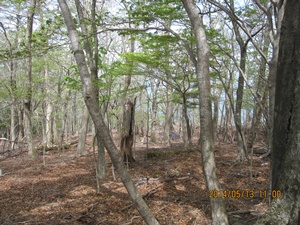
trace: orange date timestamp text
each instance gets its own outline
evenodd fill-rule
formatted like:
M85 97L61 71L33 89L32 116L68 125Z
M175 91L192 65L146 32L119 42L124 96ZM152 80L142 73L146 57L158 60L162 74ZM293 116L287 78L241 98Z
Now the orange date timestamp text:
M282 193L281 190L273 190L269 192L268 190L253 190L255 189L245 190L234 189L232 190L210 190L209 197L210 198L237 198L235 199L242 198L252 198L250 199L257 198L268 198L269 196L272 198L280 198L282 197Z

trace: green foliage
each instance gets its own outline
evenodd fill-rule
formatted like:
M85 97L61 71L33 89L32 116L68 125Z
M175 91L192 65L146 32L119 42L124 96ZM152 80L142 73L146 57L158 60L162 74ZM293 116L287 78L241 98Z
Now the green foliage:
M63 85L67 88L73 90L75 90L80 91L82 87L81 80L80 82L79 75L79 71L77 65L73 65L69 67L69 70L76 72L74 73L74 77L73 77L69 75L63 76L62 81Z

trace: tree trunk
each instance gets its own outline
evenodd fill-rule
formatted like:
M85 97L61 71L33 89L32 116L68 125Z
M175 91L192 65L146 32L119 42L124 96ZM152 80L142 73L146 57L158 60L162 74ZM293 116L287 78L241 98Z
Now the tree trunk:
M182 134L184 145L186 147L187 147L189 143L188 138L186 125L186 121L183 110L184 110L183 104L182 106L182 112L181 116L182 132L183 136Z
M269 75L268 79L269 85L269 103L268 132L268 145L269 149L272 149L273 137L272 138L274 123L273 125L274 119L274 112L275 98L276 76L278 61L278 55L279 47L280 33L282 21L284 13L284 4L280 7L276 8L277 11L278 9L278 14L276 23L277 27L277 32L274 39L272 43L273 49L272 54L272 58L269 64Z
M156 143L156 132L155 127L157 123L156 121L157 117L157 111L158 107L157 98L157 94L160 83L160 82L156 80L152 80L151 83L153 97L152 101L152 105L151 122L151 126L150 130L151 132L151 136L150 141L154 143Z
M26 61L26 74L25 87L26 91L24 103L24 129L28 146L28 155L31 157L35 157L36 154L33 147L32 138L32 124L31 120L32 112L31 104L32 94L32 66L31 45L31 40L33 28L33 22L35 11L36 4L36 0L31 0L30 7L28 10L28 19L27 23L26 40L26 46L28 53L28 55Z
M192 147L192 139L191 141L192 137L191 128L188 116L187 107L187 102L185 94L185 92L182 97L183 97L183 114L185 125L187 137L187 142L185 143L185 147L193 148Z
M77 94L78 93L74 92L73 104L72 109L72 114L73 116L68 118L70 118L70 125L69 132L67 132L71 135L70 136L74 135L77 130Z
M51 99L50 94L51 96L51 90L50 86L49 73L48 68L47 61L46 57L44 57L45 67L44 71L45 81L46 99L46 121L45 125L46 141L46 145L47 147L51 147L52 145L52 136L53 138L52 131L52 127L53 129L52 122L53 124L52 113L53 109L52 108Z
M76 155L79 156L81 156L85 154L85 146L87 133L88 129L89 119L89 112L86 106L85 105L82 117L81 126L79 133L79 137L77 149Z
M24 136L24 127L23 110L22 112L21 107L19 107L17 108L18 120L18 140L22 140L22 139Z
M123 156L125 164L126 163L131 163L135 162L132 151L134 136L134 126L135 102L135 100L133 104L130 100L127 99L124 105L123 115L122 132L121 138L120 149L121 156Z
M170 137L171 128L173 111L173 104L171 94L172 96L172 88L167 82L166 87L167 87L166 98L166 111L165 115L164 132L164 144L167 146L171 146ZM166 73L168 81L170 79L170 75L169 72Z
M244 133L243 134L242 127L242 120L241 116L242 110L243 95L244 85L244 78L240 72L238 80L238 87L236 93L236 101L235 118L237 133L236 131L238 148L237 161L240 162L247 161L247 152ZM241 45L240 55L241 59L240 60L240 68L244 74L245 70L247 50L246 44L243 43L242 47Z
M81 45L79 37L76 30L76 26L73 19L65 0L58 0L59 5L61 9L65 22L67 26L69 35L78 67L81 79L84 99L98 133L101 140L108 152L111 158L113 164L129 194L130 198L137 208L145 222L150 225L155 225L159 224L146 204L142 197L137 190L125 166L117 148L116 147L109 133L109 132L100 112L99 101L98 101L94 86L92 83L91 77L86 63L84 52Z
M105 151L104 146L101 140L101 136L97 133L96 135L97 139L98 150L97 151L98 155L97 164L97 174L98 178L102 179L106 177L106 168Z
M213 107L214 105L213 110L213 128L214 138L214 142L218 141L217 140L218 129L219 115L219 95L217 90L216 89L213 97L214 102Z
M267 62L263 59L265 58L261 57L259 68L259 76L257 86L256 94L258 97L257 101L258 99L261 103L261 106L265 107L267 100L268 92L268 88L266 84L264 79L266 76L266 68ZM253 146L257 133L256 135L258 129L261 122L261 118L263 114L263 110L260 106L259 104L254 104L253 111L253 116L250 133L247 146L252 150ZM263 49L262 49L264 53L268 53L268 50L270 43L269 37L268 37L266 32L264 32L263 39Z
M203 169L207 188L209 190L220 190L221 188L216 173L216 165L214 155L213 130L212 115L210 82L209 69L209 48L201 17L200 16L192 0L182 0L192 25L196 39L197 51L197 56L196 71L198 79L199 98L200 122L201 129L200 136L200 148L201 152ZM212 219L214 225L228 225L228 219L224 201L222 198L211 198Z
M300 46L300 3L296 0L286 1L285 11L282 25L280 42L279 46L278 63L276 79L275 111L273 137L272 159L271 170L271 188L273 196L269 210L264 217L256 222L257 225L272 224L285 225L300 224L300 190L299 186L300 180L300 159L299 154L300 144L299 140L300 134Z
M237 130L236 135L237 139L238 151L237 158L237 162L241 162L246 161L248 160L247 155L247 147L244 134L242 130L242 120L241 116L242 110L243 97L244 89L244 84L245 80L244 79L243 74L245 74L246 67L247 47L248 41L244 41L240 33L239 28L236 21L232 19L232 22L237 42L238 42L240 50L240 61L239 66L241 71L239 73L238 83L238 87L236 93L236 105L234 113L236 129ZM234 1L230 0L230 4L231 8L233 11L235 10Z

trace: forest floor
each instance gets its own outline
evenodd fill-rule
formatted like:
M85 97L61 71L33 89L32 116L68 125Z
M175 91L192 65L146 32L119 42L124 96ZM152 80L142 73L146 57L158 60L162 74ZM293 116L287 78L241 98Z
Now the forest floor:
M30 159L24 151L17 155L8 157L0 156L0 168L4 171L0 179L0 224L26 224L30 225L37 224L57 225L62 224L103 224L107 225L144 224L137 211L132 204L122 183L116 173L116 180L113 179L111 163L107 155L107 178L101 180L100 193L97 193L95 174L95 163L93 151L91 147L92 139L90 135L87 144L87 155L80 157L76 157L76 144L61 152L53 151L48 152L44 156L40 154L35 160ZM135 157L137 162L129 168L132 177L138 189L161 224L179 225L200 225L211 224L210 205L210 197L220 197L221 193L210 193L206 191L201 164L201 154L197 151L190 151L182 152L183 148L181 143L174 143L171 147L167 148L157 145L150 145L150 151L158 154L150 154L151 158L145 159L146 151L145 145L140 144L135 147ZM254 154L252 168L249 162L239 164L235 163L237 149L235 144L222 143L216 146L216 154L217 172L222 188L226 194L225 201L231 224L238 220L244 221L250 224L268 208L268 199L263 191L268 189L270 158L259 159L259 155ZM252 169L252 180L249 177Z

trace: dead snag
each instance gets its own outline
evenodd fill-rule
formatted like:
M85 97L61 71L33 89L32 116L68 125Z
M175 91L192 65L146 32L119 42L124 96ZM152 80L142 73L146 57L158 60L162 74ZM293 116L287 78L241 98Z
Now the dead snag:
M122 130L120 148L120 153L122 157L123 155L124 161L124 162L131 163L135 162L135 160L132 153L133 140L135 139L133 138L134 132L134 126L135 120L134 122L135 107L136 99L134 99L134 103L132 103L128 98L125 102L124 106L123 117Z

